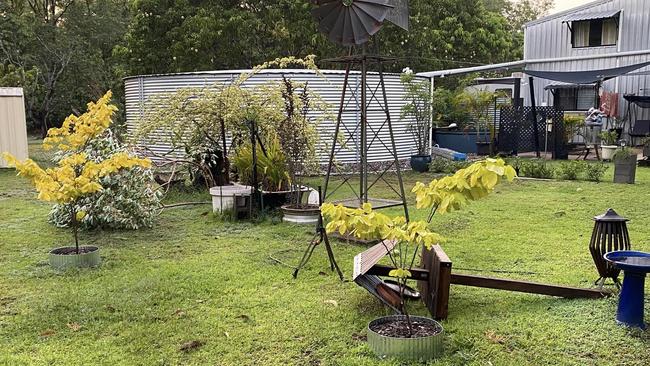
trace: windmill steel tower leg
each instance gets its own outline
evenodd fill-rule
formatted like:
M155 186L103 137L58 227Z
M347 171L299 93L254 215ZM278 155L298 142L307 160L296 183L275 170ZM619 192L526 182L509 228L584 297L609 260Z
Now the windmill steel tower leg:
M409 216L404 187L401 172L396 146L388 102L383 74L383 66L380 60L378 64L379 68L379 75L382 92L382 94L385 110L389 132L391 142L392 152L396 169L402 202L404 210L404 216L408 222L409 220Z
M351 66L349 62L346 66L344 79L343 83L343 87L340 100L339 107L335 129L334 136L330 153L327 171L324 186L322 197L323 202L327 196L328 187L335 155L336 150L336 146L340 130L340 126L342 122L342 116L344 108L346 94L349 80L350 68Z
M360 146L360 183L359 208L365 203L368 202L368 193L367 176L368 172L367 165L367 88L367 60L366 56L367 52L367 48L364 43L361 64L361 115L360 126L361 134L359 146Z

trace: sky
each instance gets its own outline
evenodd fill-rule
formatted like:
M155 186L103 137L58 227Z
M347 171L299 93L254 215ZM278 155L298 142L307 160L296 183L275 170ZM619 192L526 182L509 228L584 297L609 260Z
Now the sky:
M556 13L562 11L593 1L594 0L555 0L555 6L551 11L551 13Z

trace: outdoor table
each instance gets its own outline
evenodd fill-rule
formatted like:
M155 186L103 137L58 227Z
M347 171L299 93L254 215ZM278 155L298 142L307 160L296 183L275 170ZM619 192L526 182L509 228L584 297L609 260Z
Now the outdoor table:
M646 253L637 251L615 251L604 254L604 258L615 266L624 271L624 278L621 293L620 293L616 319L619 324L632 327L638 327L642 329L646 329L646 325L644 322L644 287L646 274L650 271L650 253Z

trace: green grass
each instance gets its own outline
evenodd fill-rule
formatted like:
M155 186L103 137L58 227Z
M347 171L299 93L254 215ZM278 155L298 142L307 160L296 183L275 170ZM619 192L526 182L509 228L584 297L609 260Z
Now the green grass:
M341 283L329 270L324 249L319 247L297 280L291 279L291 270L270 258L296 264L311 235L309 228L283 224L273 217L259 223L218 221L205 205L164 210L153 229L134 231L97 231L82 234L82 242L101 246L104 263L99 269L73 270L60 274L47 266L47 250L70 243L70 234L45 222L50 205L36 201L33 190L11 170L0 170L0 365L45 364L176 365L398 365L399 361L377 361L363 340L367 321L390 313L353 282ZM454 263L455 271L587 287L598 277L588 251L591 217L612 206L631 219L629 227L634 249L650 251L650 169L639 168L636 185L615 185L610 183L522 181L499 187L495 194L458 212L434 218L433 226L448 239L444 247ZM445 355L436 365L645 365L650 355L649 333L625 329L615 324L616 299L573 300L452 285L448 319L443 322L447 335ZM350 277L353 256L365 248L334 241L334 251L346 275ZM428 181L432 176L407 173L406 186L411 187L416 180ZM187 352L179 350L184 343L196 340L204 345ZM200 200L206 196L182 194L174 198ZM427 314L422 304L412 304L413 313ZM412 210L413 217L422 218L424 213ZM493 273L489 270L506 270L512 273ZM612 181L610 168L606 181Z

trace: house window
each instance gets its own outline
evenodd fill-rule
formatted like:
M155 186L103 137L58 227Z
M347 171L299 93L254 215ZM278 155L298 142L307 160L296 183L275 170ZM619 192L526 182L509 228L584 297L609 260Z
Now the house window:
M607 18L605 19L597 19L572 22L571 31L572 29L572 43L574 48L608 46L612 46L617 44L618 32L618 23L617 18Z
M556 89L554 93L554 106L559 109L569 111L584 111L588 110L596 105L596 100L595 89L592 87L580 87L578 88L566 88Z

